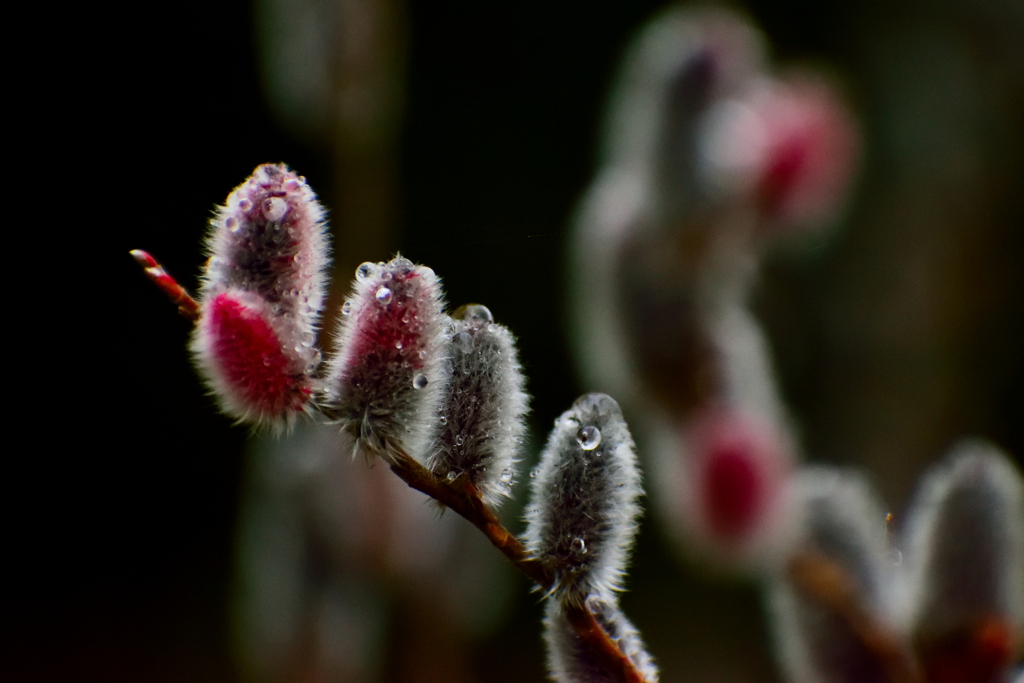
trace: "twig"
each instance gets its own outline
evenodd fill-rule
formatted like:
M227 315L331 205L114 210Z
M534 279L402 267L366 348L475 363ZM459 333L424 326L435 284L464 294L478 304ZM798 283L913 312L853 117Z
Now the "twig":
M446 506L473 524L524 574L532 580L544 591L549 591L554 584L555 578L543 564L529 557L521 542L503 526L472 485L454 486L440 481L428 470L406 454L400 452L392 460L390 467L395 474L411 487L422 492ZM564 606L568 620L581 640L608 673L620 683L646 683L643 676L596 619L587 606Z
M798 551L790 560L788 568L790 578L798 589L821 604L845 622L867 651L873 655L886 672L890 683L921 683L921 676L915 660L907 646L899 636L878 622L859 600L852 581L845 570L827 557L816 551Z
M129 252L142 268L149 279L155 283L174 304L178 306L178 312L187 319L193 322L197 321L200 316L199 305L184 288L172 277L168 274L159 262L147 252L143 250L136 249Z

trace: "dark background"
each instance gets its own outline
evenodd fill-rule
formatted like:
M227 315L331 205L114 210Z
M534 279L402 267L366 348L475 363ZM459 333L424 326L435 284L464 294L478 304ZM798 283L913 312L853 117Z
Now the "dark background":
M55 117L39 147L46 159L31 181L57 188L32 200L45 225L27 235L35 258L45 253L42 359L33 352L16 374L42 369L20 393L8 451L8 577L3 600L6 681L235 681L226 610L246 432L216 413L190 366L185 348L189 326L142 276L127 251L145 247L193 289L202 260L200 242L213 207L259 163L284 160L320 189L335 186L331 152L287 133L271 114L261 89L250 4L185 2L144 5L84 18L88 39L54 55L60 65L42 76ZM826 63L844 79L867 139L864 172L845 227L815 255L771 261L756 304L776 348L782 382L814 459L867 465L894 508L902 505L920 469L964 432L992 437L1020 458L1024 452L1024 209L1024 60L1011 4L907 4L895 15L885 2L758 2L748 5L782 58ZM394 246L443 275L450 302L484 301L518 336L533 395L533 427L539 434L578 394L564 331L564 228L590 175L600 113L616 61L632 32L662 3L521 2L420 2L409 7L406 109L398 147ZM626 608L640 624L691 624L649 638L655 657L670 661L703 656L701 667L747 647L751 671L768 661L753 593L692 577L668 556L656 534L644 530ZM532 681L542 679L537 607L526 597L503 637L525 639ZM942 156L943 140L966 136L977 153L962 164ZM927 58L935 34L957 46L962 63ZM488 668L503 649L497 638L480 652L479 680L499 680ZM901 60L902 46L920 45L923 58ZM685 590L661 594L682 573Z

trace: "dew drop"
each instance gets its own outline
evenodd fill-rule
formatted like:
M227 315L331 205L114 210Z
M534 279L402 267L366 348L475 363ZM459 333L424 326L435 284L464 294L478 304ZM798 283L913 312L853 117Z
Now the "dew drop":
M455 442L457 446L461 446L463 445L465 441L464 436L460 434L456 438Z
M427 358L427 354L426 350L421 350L418 355L420 359L425 359Z
M403 349L403 343L400 339L395 342L395 348L399 350ZM378 293L378 299L380 299L381 298L379 292Z
M393 279L393 275L391 271L386 271L382 274L381 279L385 281L389 281Z
M350 301L345 301L341 308L341 312L344 317L350 315L352 309L352 305Z
M358 281L364 281L372 275L375 269L375 265L369 262L363 262L356 270L355 276Z
M242 198L238 203L238 208L244 212L248 212L252 207L252 202L247 198Z
M264 214L267 220L276 222L281 220L287 212L288 207L286 202L281 197L272 197L267 199L263 203L263 208Z
M294 192L298 190L300 186L300 182L294 178L286 180L283 184L283 188L289 192Z
M233 215L225 220L225 226L229 231L233 233L237 233L240 228L240 224L238 220Z
M413 387L416 389L422 389L426 387L428 383L428 378L423 374L419 374L414 377L413 382Z
M478 329L489 323L494 323L494 317L491 313L490 309L480 304L467 304L456 309L452 316L457 320L465 320L473 329Z
M410 322L410 318L408 314L406 314L401 319L403 324L407 324Z
M577 537L572 540L571 544L571 548L574 553L579 554L585 554L587 551L584 539L581 537Z
M450 472L446 475L446 479L450 484L450 482L454 482L458 477L458 473L454 471L448 471Z
M576 437L577 441L580 447L587 451L591 451L597 448L601 442L601 434L598 428L590 425L578 429Z
M448 420L447 416L443 415L440 418L440 423L443 425L447 425L448 421Z
M386 304L390 301L392 297L392 293L390 289L384 286L381 286L376 290L375 297L378 302L382 304Z
M539 474L540 472L540 467L535 467L530 471L529 476L532 479L536 478Z
M510 484L512 480L513 476L513 471L510 469L504 469L501 474L500 479L502 483L506 484Z

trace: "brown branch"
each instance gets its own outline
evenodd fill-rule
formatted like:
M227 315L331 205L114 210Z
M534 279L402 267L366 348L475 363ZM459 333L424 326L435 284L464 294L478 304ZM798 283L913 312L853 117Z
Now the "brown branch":
M426 494L466 519L480 530L517 568L545 591L550 590L554 582L554 576L539 562L529 557L525 548L515 536L505 529L492 510L483 502L475 488L470 484L459 487L438 480L430 471L405 453L400 453L389 458L391 470L409 486Z
M844 569L827 557L817 552L804 550L796 553L790 558L788 568L789 576L799 591L816 601L844 621L866 650L874 656L886 672L890 683L921 683L921 675L914 658L903 639L879 622L860 600L852 580Z
M483 502L477 489L468 483L460 485L457 479L454 485L440 481L426 468L406 454L401 452L390 459L390 467L395 474L411 487L424 493L463 517L475 526L524 574L536 583L541 590L549 591L555 583L555 577L543 564L529 557L523 545L512 533L505 529L492 510ZM587 607L564 605L566 616L584 645L589 648L601 666L620 683L645 683L644 677L606 632Z
M182 316L195 323L200 317L199 305L185 289L172 277L168 274L159 262L147 252L139 249L130 251L131 255L142 268L149 279L154 282L173 303L178 306L178 311Z

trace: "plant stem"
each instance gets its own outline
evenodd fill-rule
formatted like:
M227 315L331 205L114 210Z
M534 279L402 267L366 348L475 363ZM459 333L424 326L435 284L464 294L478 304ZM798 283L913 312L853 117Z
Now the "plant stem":
M156 284L171 301L178 306L178 312L187 319L193 322L199 321L200 313L199 305L186 290L173 277L168 274L159 262L147 252L137 249L129 251L131 255L144 270L147 277Z
M450 485L437 479L429 470L403 452L389 458L391 470L409 486L426 494L463 517L475 526L524 574L546 592L553 587L556 578L543 564L529 557L522 543L502 525L494 513L482 500L478 492L472 484ZM602 665L604 669L620 683L645 683L644 677L610 637L587 607L565 605L566 616L580 639Z

